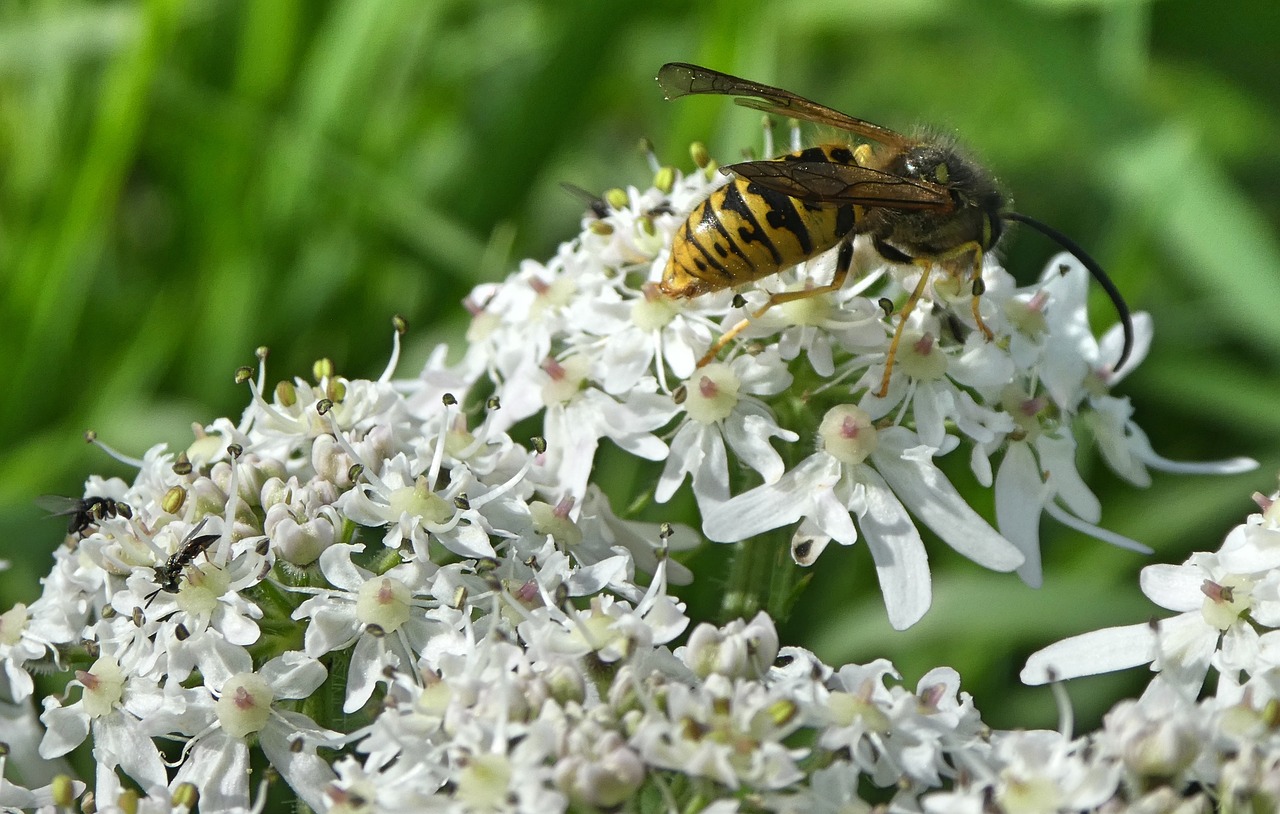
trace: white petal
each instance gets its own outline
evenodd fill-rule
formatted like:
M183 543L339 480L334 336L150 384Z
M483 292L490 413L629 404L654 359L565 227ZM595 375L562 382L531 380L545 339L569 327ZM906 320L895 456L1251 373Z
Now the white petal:
M1157 637L1154 628L1148 622L1094 631L1062 640L1031 655L1019 676L1024 684L1035 685L1087 675L1093 675L1128 668L1150 662L1155 658Z
M601 367L603 371L601 383L605 392L614 395L622 394L633 386L643 376L647 373L653 358L654 348L653 344L647 341L634 341L630 342L616 341L623 337L615 337L615 341L609 341L604 348ZM640 339L634 331L627 331L628 338Z
M309 615L311 619L304 634L304 646L306 654L316 658L328 652L349 646L359 633L360 625L353 612L353 605L348 602L340 602L328 595L320 595L307 600L294 612L294 619L300 619Z
M1153 549L1133 539L1080 519L1061 508L1051 501L1045 507L1045 513L1062 524L1108 544L1143 554L1153 554Z
M136 723L126 723L126 716L113 714L100 719L94 729L94 748L95 756L101 764L117 765L144 789L165 786L169 778L158 749L152 739L144 734Z
M1240 574L1272 570L1280 568L1280 530L1261 526L1241 525L1232 529L1227 535L1218 553L1219 563L1227 571Z
M808 344L808 350L807 357L815 373L822 378L830 378L834 372L832 346L827 334L819 332L814 333L813 329L806 329L805 334L814 334Z
M1025 558L1013 544L1001 536L967 504L941 471L928 460L922 460L915 450L919 442L912 433L900 427L892 427L880 432L878 448L872 457L877 469L907 508L957 551L981 565L999 571L1010 571L1022 564Z
M285 653L268 661L259 672L267 682L276 698L302 699L309 696L324 683L327 676L327 669L319 661L299 651L286 651Z
M1219 631L1205 623L1203 616L1200 612L1192 612L1161 620L1159 624L1158 655L1154 667L1161 672L1160 677L1181 690L1187 698L1194 698L1200 693L1219 639Z
M1016 427L1011 416L1002 410L998 411L978 404L970 394L964 391L956 391L953 395L957 401L950 416L960 432L980 445L990 445L1014 431Z
M758 395L775 395L784 391L792 385L793 378L787 367L782 361L776 348L772 347L757 355L746 354L736 357L731 364L732 369L739 379L742 392Z
M200 791L200 811L219 812L249 809L249 789L250 765L247 745L239 739L231 737L219 729L211 732L198 739L171 783L173 788L184 781L193 784Z
M170 679L174 678L174 666L178 665L183 673L189 672L189 664L198 666L206 686L217 687L233 675L252 670L252 658L244 647L228 643L216 630L207 630L204 635L194 636L183 642L172 643L170 647Z
M994 342L984 341L976 336L968 342L962 355L950 361L947 370L948 375L958 383L980 390L992 388L1000 389L1015 376L1015 367L1009 353Z
M670 450L654 494L655 501L662 503L667 502L683 482L688 473L695 470L701 465L704 445L704 438L707 433L707 427L699 422L691 420L682 424L671 441Z
M772 529L794 523L807 513L816 494L825 491L829 493L839 478L839 466L827 453L817 453L803 461L773 484L764 484L732 498L705 512L703 518L703 531L708 538L717 542L735 542Z
M69 707L50 707L39 716L46 729L45 734L40 744L39 751L42 758L51 759L65 754L83 742L89 733L89 719L81 704L75 704Z
M1101 518L1101 505L1098 499L1082 479L1076 467L1076 444L1074 436L1067 433L1060 437L1043 435L1036 439L1035 444L1042 468L1049 473L1049 482L1056 496L1073 514L1089 523L1097 523Z
M699 508L704 511L711 506L722 503L729 498L728 485L729 481L728 458L723 439L718 428L707 427L703 436L702 459L699 466L692 471L692 486Z
M849 502L841 501L834 491L826 491L814 493L808 515L819 529L842 545L853 545L858 539L857 528L850 513ZM861 503L861 490L858 491L859 503Z
M496 556L488 535L483 528L478 525L462 521L451 530L435 536L445 548L458 555L465 558L492 558Z
M954 402L948 389L937 382L927 381L918 383L912 403L912 407L918 433L923 443L931 447L938 448L942 446L946 433L945 420L952 410Z
M1134 331L1134 344L1123 368L1115 371L1108 379L1108 384L1115 386L1144 360L1148 354L1153 336L1153 322L1150 314L1143 312L1132 313L1131 320ZM1104 333L1099 343L1099 362L1113 369L1123 349L1123 327L1119 324L1115 324Z
M319 560L321 571L331 585L342 590L352 592L358 591L365 580L369 578L370 573L354 565L351 560L351 554L364 551L363 544L345 544L339 543L331 546L321 553Z
M611 583L626 581L629 576L630 557L620 554L615 556L608 557L596 563L576 569L569 578L566 583L569 596L588 596L598 593ZM614 550L619 550L616 546Z
M1257 460L1247 457L1235 457L1216 461L1194 462L1184 462L1174 461L1160 456L1151 448L1149 440L1144 431L1131 421L1128 428L1131 443L1135 456L1148 466L1161 471L1180 474L1194 474L1227 475L1251 472L1260 465Z
M212 619L211 624L221 632L229 643L246 647L257 642L260 635L260 631L256 622L225 604L221 604L215 609Z
M305 716L298 713L284 711L275 713L283 720L274 720L262 731L259 742L271 766L286 782L304 803L314 811L325 811L332 802L324 792L337 778L328 762L316 754L314 737L302 740L303 748L295 751L293 741L299 732L327 733Z
M1091 398L1090 405L1093 409L1082 414L1093 431L1098 449L1106 462L1119 476L1140 487L1148 487L1151 482L1150 476L1142 462L1138 447L1133 442L1135 433L1139 438L1145 437L1131 420L1132 407L1128 399L1109 396Z
M343 705L343 713L350 714L360 709L370 698L378 681L382 676L382 667L389 661L393 663L399 661L393 658L384 660L383 640L371 635L364 635L359 638L352 652L347 674L346 693Z
M742 462L760 474L766 483L775 481L785 472L785 465L780 455L769 443L769 437L777 435L790 434L771 420L758 415L746 415L741 417L732 416L724 422L724 432L729 445ZM793 437L788 440L797 440Z
M1041 480L1039 468L1028 444L1015 442L1010 445L995 477L995 510L999 531L1022 552L1027 559L1016 571L1026 584L1036 589L1041 585L1041 558L1039 532L1039 522L1042 510L1050 490Z
M858 522L873 556L890 623L897 630L907 629L922 617L931 604L931 580L927 556L922 540L911 518L889 487L870 468L863 468L859 475L866 485L866 512L859 515Z
M993 474L988 450L981 444L974 444L971 449L970 458L970 467L973 474L978 483L985 488L990 488L993 484Z
M1189 565L1154 564L1143 568L1139 578L1142 592L1155 603L1169 610L1180 612L1200 611L1206 598L1201 589L1203 584L1210 576L1204 569Z

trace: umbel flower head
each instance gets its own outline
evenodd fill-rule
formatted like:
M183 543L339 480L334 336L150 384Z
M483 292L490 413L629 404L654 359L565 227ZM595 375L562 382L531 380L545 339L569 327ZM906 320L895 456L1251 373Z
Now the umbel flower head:
M736 543L778 529L800 565L811 565L832 539L847 546L865 538L875 562L890 621L901 629L920 619L931 603L929 563L919 523L982 567L1016 572L1031 586L1040 584L1039 524L1043 514L1102 540L1147 553L1147 547L1097 527L1102 508L1077 471L1077 427L1086 426L1104 459L1128 481L1146 486L1148 467L1215 473L1238 472L1255 466L1247 458L1199 465L1174 464L1153 453L1126 400L1109 389L1146 356L1152 325L1146 314L1134 315L1136 346L1122 374L1112 369L1122 350L1119 325L1096 341L1089 329L1086 307L1089 273L1068 253L1054 258L1038 282L1022 288L989 255L983 268L982 322L995 333L989 341L976 323L969 289L957 290L947 275L934 275L906 322L886 394L878 396L901 305L918 285L920 267L888 265L866 245L856 244L854 256L863 276L843 290L785 303L754 320L711 364L696 365L718 335L759 309L770 293L819 287L833 275L834 251L744 289L673 301L658 292L674 233L686 212L727 179L704 159L702 168L686 176L659 167L654 189L613 190L585 217L583 232L545 264L526 262L503 283L478 287L469 299L474 315L466 357L458 366L425 371L426 380L484 382L502 402L501 428L540 414L549 449L535 473L561 499L582 500L597 446L605 438L641 458L665 462L652 497L664 503L688 484L701 512L701 529L709 540ZM935 462L954 451L964 454L976 484L994 490L995 524L970 507Z
M1106 460L1134 483L1166 463L1152 452L1123 399L1110 395L1116 332L1095 343L1084 319L1084 270L1068 256L1055 260L1040 282L1021 289L992 261L984 267L983 317L996 339L975 332L967 297L932 287L912 315L886 397L877 397L898 301L913 284L908 270L873 267L844 290L778 307L743 331L715 363L696 362L745 307L728 292L675 303L655 290L678 218L719 181L708 165L686 176L662 169L653 188L611 192L548 263L524 262L508 279L473 291L467 347L452 363L441 346L416 378L396 379L396 358L376 381L344 378L322 361L310 379L267 385L265 360L236 374L250 401L242 416L210 421L184 451L156 447L133 460L133 482L89 477L82 506L115 506L77 516L36 600L0 612L0 687L20 750L0 761L6 772L34 754L49 762L92 743L96 809L244 811L265 805L265 784L276 777L316 811L607 811L639 801L685 810L694 799L725 812L747 799L764 810L866 808L858 796L865 780L904 810L954 810L1000 793L1006 767L1039 782L1070 777L1069 808L1116 795L1122 749L1102 750L1065 736L990 735L951 669L937 668L908 689L887 662L831 668L802 649L783 647L767 614L718 626L693 623L673 588L694 576L671 555L699 542L693 527L621 517L597 482L594 454L606 439L648 468L659 504L690 488L707 539L733 542L778 529L799 563L811 564L829 542L868 541L893 625L908 627L928 609L931 579L919 521L976 563L1039 581L1037 524L1042 513L1116 543L1139 547L1096 528L1100 505L1075 471L1074 425L1087 420ZM934 461L963 447L976 482L995 491L995 525L968 505ZM84 788L70 781L27 789L0 780L0 806L66 805ZM803 288L831 273L825 256L782 275L770 285ZM33 672L66 671L68 691L39 699ZM1139 351L1150 338L1150 320L1138 317ZM1202 468L1232 472L1240 461ZM512 435L533 423L536 438Z

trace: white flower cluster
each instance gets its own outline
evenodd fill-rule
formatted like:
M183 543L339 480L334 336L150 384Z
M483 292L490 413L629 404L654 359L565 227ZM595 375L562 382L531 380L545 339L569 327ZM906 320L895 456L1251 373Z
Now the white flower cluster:
M1149 663L1156 674L1148 691L1192 699L1200 695L1211 667L1218 674L1217 691L1218 698L1273 698L1280 684L1280 622L1280 506L1276 495L1254 497L1262 511L1231 531L1218 551L1193 553L1181 566L1159 564L1146 567L1141 574L1141 588L1152 602L1179 615L1148 623L1100 630L1063 640L1033 655L1021 675L1025 683L1032 684L1106 672Z
M549 450L541 475L561 499L582 499L597 448L605 438L640 458L664 462L652 498L665 503L688 479L702 516L702 533L712 541L736 542L778 529L800 565L812 564L832 539L847 546L864 537L874 559L890 622L903 629L921 619L931 603L930 572L917 519L958 552L988 568L1016 573L1033 587L1040 584L1039 522L1042 514L1105 541L1149 553L1145 546L1097 527L1102 505L1077 472L1077 424L1085 425L1103 457L1120 476L1138 485L1149 485L1148 467L1203 473L1238 472L1257 465L1248 459L1184 465L1159 458L1132 417L1131 403L1108 389L1144 358L1152 332L1148 315L1135 314L1136 347L1122 373L1111 370L1123 346L1119 325L1095 342L1085 310L1090 277L1076 257L1055 257L1039 282L1021 289L989 254L983 272L982 319L996 337L989 342L975 324L970 287L939 273L909 316L884 399L877 396L895 328L895 314L921 277L919 266L890 267L858 239L854 260L863 277L838 292L788 302L765 313L740 334L722 361L696 365L715 337L759 309L772 290L815 288L834 273L834 251L739 292L727 291L676 301L657 291L681 218L727 178L704 160L704 168L684 177L658 167L655 188L611 191L592 210L578 239L564 244L548 264L527 261L503 283L478 287L469 300L474 315L466 357L458 367L425 372L440 387L484 381L501 400L500 429L540 413ZM994 490L995 528L968 505L934 460L963 449L976 483Z
M1147 466L1164 466L1131 420L1128 402L1106 393L1119 340L1113 331L1099 348L1086 328L1084 270L1071 258L1056 260L1040 284L1019 290L1000 267L987 265L983 317L998 337L989 343L967 321L969 296L937 286L912 316L886 398L876 398L904 270L876 269L843 292L779 306L741 335L723 362L695 366L715 335L743 315L730 293L677 304L654 288L679 213L712 188L709 169L682 178L663 170L655 189L612 193L549 264L526 263L506 281L476 290L466 354L452 366L440 347L417 378L349 380L319 363L314 380L266 385L265 366L240 373L254 397L240 420L214 420L184 452L150 449L131 483L91 477L38 600L0 613L3 768L23 778L0 780L0 809L66 806L85 789L58 760L89 741L95 763L92 807L110 811L247 811L265 805L269 777L280 777L302 803L320 811L865 810L868 783L897 811L978 811L993 799L1009 811L1053 810L1038 799L1075 811L1114 800L1147 727L1178 724L1141 705L1090 743L1054 733L989 733L950 669L934 670L908 691L887 662L831 669L803 649L781 648L770 617L694 627L669 587L692 577L669 553L697 542L693 529L619 519L596 484L592 466L602 439L655 466L654 499L667 501L689 478L707 538L731 542L784 526L796 560L810 564L828 542L869 541L893 624L908 627L929 607L929 570L915 517L976 563L1039 580L1037 524L1042 513L1122 543L1096 526L1100 504L1075 472L1074 420L1087 419L1105 458L1128 480L1145 483ZM966 504L932 460L965 445L977 481L994 488L998 531ZM1251 582L1215 581L1220 601L1257 623L1276 585L1250 572ZM1246 683L1233 704L1264 722L1275 695ZM36 723L34 674L54 670L71 678L65 693L45 696ZM831 267L820 257L776 281L802 287ZM1170 630L1162 644L1203 652L1217 640ZM1241 573L1220 553L1205 573ZM1207 732L1215 711L1183 707ZM541 435L524 444L512 435L537 420ZM1227 472L1247 465L1239 461L1201 468ZM1150 324L1139 317L1140 356Z

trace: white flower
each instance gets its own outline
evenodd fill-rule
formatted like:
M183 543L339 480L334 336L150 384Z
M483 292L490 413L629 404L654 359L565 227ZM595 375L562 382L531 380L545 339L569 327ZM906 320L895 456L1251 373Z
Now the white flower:
M305 637L305 653L314 659L332 651L350 649L343 712L353 713L368 701L378 681L387 681L387 670L413 664L440 622L428 618L428 610L438 603L418 598L430 588L431 567L418 562L403 563L377 575L352 563L350 554L363 551L364 546L339 544L327 549L320 557L320 569L333 589L294 589L316 595L300 604L291 617L295 619L310 618Z
M0 810L25 810L51 806L53 802L52 780L60 777L72 777L74 773L68 761L63 758L48 759L39 754L39 745L47 734L38 719L32 699L14 703L3 699L11 694L4 679L0 676L0 731L3 735L4 750L0 750ZM77 796L83 792L85 784L77 781L72 784L71 793Z
M683 386L681 406L685 416L671 441L671 451L655 492L655 501L667 502L687 475L692 474L693 493L703 513L728 498L729 471L726 444L742 463L759 473L766 483L776 482L785 469L782 459L768 441L774 437L793 442L800 436L779 426L768 407L757 396L777 395L791 386L792 378L776 352L771 350L757 356L742 355L727 364L715 362L698 369Z
M316 746L329 741L337 734L320 728L304 714L273 707L277 700L308 698L324 681L327 675L321 663L292 651L269 661L258 671L237 674L224 681L215 697L205 693L193 693L189 707L191 719L202 723L186 746L184 760L171 784L190 783L199 789L201 805L205 810L248 809L249 800L250 765L247 738L254 736L273 767L303 801L316 810L323 806L323 789L335 777L328 763L316 754Z
M666 688L665 711L641 718L630 742L647 761L660 767L678 770L696 777L706 777L735 790L743 785L764 789L780 789L797 782L803 775L797 763L807 750L787 747L785 738L802 724L795 703L751 682L731 680L721 675L712 675L696 688L674 682Z
M0 614L0 665L2 665L7 688L13 700L20 701L30 696L34 688L30 675L23 665L44 655L50 646L50 642L44 641L32 624L32 617L24 603L18 603Z
M833 356L841 348L865 353L881 350L888 344L880 307L862 294L882 279L881 271L868 271L855 284L846 286L839 292L796 300L778 305L757 321L762 328L768 327L778 332L777 345L781 357L789 362L803 353L818 376L831 377L836 371ZM791 272L783 275L782 291L813 287L816 280L826 281L834 271L835 253L830 253L804 263L795 270L796 283L790 283ZM858 240L855 245L862 246L864 241ZM869 262L879 263L878 257Z
M1009 442L994 479L996 519L1001 533L1016 545L1027 560L1018 569L1019 576L1033 588L1041 585L1041 564L1039 526L1041 515L1047 514L1068 526L1108 543L1149 555L1152 549L1126 537L1096 526L1101 517L1101 503L1084 482L1076 467L1076 446L1074 437L1061 432L1042 431L1033 416L1025 415L1023 424L1026 434L1023 440ZM1033 409L1038 400L1027 400L1028 410Z
M766 795L763 802L766 810L786 814L872 814L872 805L860 798L862 774L855 764L842 760L838 760L830 765L815 770L808 777L807 786L780 794Z
M1198 693L1216 651L1221 651L1230 664L1253 665L1258 654L1258 633L1248 621L1254 603L1253 590L1259 579L1253 574L1227 571L1215 554L1195 553L1181 566L1155 565L1143 569L1141 583L1143 592L1155 603L1181 614L1150 624L1140 624L1099 630L1066 639L1032 654L1020 676L1025 683L1034 684L1117 670L1152 662L1164 681L1191 698Z
M294 565L305 566L315 562L324 550L336 542L343 518L332 504L337 498L337 491L331 481L320 480L304 485L291 477L287 483L278 478L271 478L261 489L261 502L265 512L263 531L271 541L272 549L276 556Z
M736 619L720 629L705 623L698 625L690 635L688 645L675 652L697 676L704 679L713 674L734 678L758 678L766 672L778 654L779 644L777 632L770 618L762 611L748 623Z
M830 538L849 546L857 540L854 515L873 554L891 623L901 630L919 620L931 602L930 576L923 542L907 508L953 547L980 564L998 570L1010 570L1021 564L1023 556L970 508L931 461L929 453L910 432L898 426L879 431L864 410L848 405L831 409L824 418L820 432L825 448L806 459L774 483L758 486L715 507L704 515L704 531L710 539L729 543L804 519L816 535L804 557L810 562Z
M114 773L118 767L144 788L163 786L168 779L160 753L152 739L156 732L148 728L148 719L166 700L157 682L144 677L126 676L112 655L103 655L87 670L78 672L76 682L83 690L80 701L64 707L53 698L47 698L41 720L47 728L39 749L42 758L51 759L66 754L92 733L100 773Z
M976 443L985 443L1013 429L1013 422L999 410L983 406L968 394L968 390L997 391L1014 376L1014 367L1006 352L975 334L971 334L965 344L948 354L939 341L937 334L941 327L934 323L924 330L905 330L902 335L890 388L885 398L879 398L871 387L859 404L876 420L900 408L909 407L918 433L925 444L937 448L945 447L948 421Z
M1141 699L1122 701L1107 714L1104 720L1105 747L1120 758L1128 772L1139 778L1175 778L1192 765L1207 742L1207 729L1200 709L1189 699L1165 684L1155 683Z
M626 520L617 517L603 492L593 484L588 489L577 524L582 533L582 543L570 551L575 558L587 565L600 561L609 552L626 551L639 571L654 575L658 566L657 550L660 544L672 554L696 548L702 541L694 530L682 524L658 524ZM669 583L677 585L688 585L693 579L693 574L687 567L671 559L665 561L665 572Z
M546 359L541 368L543 375L537 384L545 403L544 432L547 449L541 469L543 476L558 486L557 495L579 498L584 495L600 439L608 438L625 450L646 460L662 460L668 453L668 446L651 432L666 424L677 408L665 395L654 392L652 382L636 388L622 398L612 396L592 385L589 377L590 361L581 355L573 355L561 360Z
M240 540L229 546L225 536L203 548L199 562L194 556L179 574L176 593L161 586L160 573L153 568L139 568L126 580L130 591L114 595L111 605L120 615L98 627L103 639L122 643L122 662L146 667L151 674L182 680L197 668L206 681L218 682L249 663L246 647L259 640L260 632L256 620L262 617L261 609L244 595L245 590L261 581L266 568L263 539ZM173 544L171 552L160 564L164 565L200 535L201 526L193 526ZM154 645L138 637L132 617L135 608L142 608L146 624L144 632ZM173 523L165 528L166 532L184 525Z
M1059 733L1048 731L1013 731L992 733L993 746L985 772L960 784L952 791L925 794L922 807L927 814L980 813L989 809L984 801L994 801L1000 811L1012 814L1053 814L1066 811L1093 811L1112 798L1120 780L1120 763L1111 756L1096 756L1088 739L1069 742Z
M654 188L610 191L548 262L525 261L506 281L475 289L468 346L454 365L439 345L417 378L394 381L400 337L378 379L346 379L321 359L312 378L267 385L266 368L237 372L251 399L241 418L214 418L177 454L156 446L137 461L109 453L137 471L132 483L89 477L85 495L117 502L117 511L78 517L35 602L0 613L0 693L33 696L35 672L76 669L68 695L43 699L45 732L36 736L31 711L0 704L6 741L59 763L24 776L36 787L80 744L95 757L94 804L101 810L249 812L265 805L268 778L281 776L304 806L336 812L562 811L637 807L706 811L868 812L867 786L890 811L1035 812L1169 803L1136 781L1154 777L1259 801L1275 787L1274 705L1280 689L1280 512L1271 500L1216 553L1144 573L1146 592L1180 617L1058 645L1034 656L1026 674L1042 678L1149 660L1161 671L1137 708L1117 707L1105 732L1077 740L1053 733L990 732L951 669L939 666L909 690L886 660L832 669L808 651L783 646L770 616L698 626L668 585L692 577L672 556L698 542L690 527L631 519L648 498L671 499L688 477L708 535L731 542L784 527L796 562L812 564L828 542L867 539L894 626L914 623L930 604L930 570L917 522L978 564L1039 580L1038 523L1042 513L1113 542L1126 542L1096 527L1101 505L1076 471L1074 424L1091 422L1104 457L1124 476L1143 483L1149 467L1178 468L1152 453L1125 400L1109 393L1119 346L1115 331L1096 343L1087 327L1083 271L1072 261L1024 291L988 255L981 300L959 275L936 271L902 330L887 398L874 397L908 292L892 279L925 273L920 265L888 270L864 237L854 241L854 277L841 290L783 303L753 320L702 367L698 356L774 291L799 291L830 278L835 251L767 280L683 301L665 298L657 287L683 214L726 178L708 161L689 177L655 166ZM981 488L993 488L1000 534L948 482L937 459L961 451ZM33 791L3 781L0 806L67 806L82 786L64 780ZM595 458L607 440L609 461L655 461L625 504ZM1217 697L1193 704L1209 666L1218 669ZM541 425L544 435L521 447L507 433ZM1139 314L1136 365L1150 336L1150 321ZM1240 460L1198 470L1237 471ZM978 330L975 304L995 341Z
M382 465L381 473L367 475L369 482L343 494L338 503L339 509L356 522L371 527L387 527L382 542L389 548L399 548L404 540L408 540L419 558L425 561L429 559L426 548L429 537L437 539L450 550L463 557L493 557L494 552L481 517L473 507L460 508L457 501L474 482L464 466L460 464L450 471L450 485L440 493L432 488L435 472L415 476L406 455L398 454Z
M633 798L645 779L646 767L642 759L625 741L619 733L602 729L589 721L570 732L566 753L555 764L556 783L576 804L605 809L616 807Z
M544 607L519 624L520 634L533 652L584 656L590 653L604 662L614 662L628 657L638 650L642 651L670 641L680 634L688 624L682 604L666 595L663 560L646 595L634 609L627 602L613 601L607 594L592 597L589 607L582 610L559 607L543 582L539 586L544 595Z

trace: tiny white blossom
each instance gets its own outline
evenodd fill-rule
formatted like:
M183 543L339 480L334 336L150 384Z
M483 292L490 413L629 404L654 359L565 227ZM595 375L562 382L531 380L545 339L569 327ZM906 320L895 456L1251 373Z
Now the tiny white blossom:
M804 519L820 534L809 545L821 549L826 538L851 546L858 538L855 515L875 561L891 624L902 629L918 621L931 602L930 578L924 546L908 508L953 547L981 564L1002 571L1020 566L1023 556L973 511L920 449L918 439L901 428L878 430L865 410L850 405L829 410L819 431L824 447L771 484L763 484L714 507L704 515L704 531L713 541L735 541Z
M339 545L328 548L320 557L320 569L333 589L310 589L314 596L300 604L293 614L294 619L312 619L306 630L305 653L316 659L331 651L351 648L343 710L352 713L368 701L378 681L386 681L386 670L414 663L440 621L430 619L424 610L438 604L419 599L430 587L431 569L420 562L403 563L376 575L351 562L351 553L363 551L363 545Z
M759 473L766 483L776 482L785 469L782 459L768 441L775 437L792 443L800 436L779 426L769 409L757 396L777 395L790 386L792 379L775 350L757 356L741 355L728 364L713 363L698 369L684 385L682 408L685 416L671 441L671 451L655 492L655 499L660 502L668 501L687 475L691 475L694 495L703 512L728 498L729 475L727 450L733 451L741 462Z
M1150 662L1164 680L1193 697L1202 685L1214 655L1219 648L1233 661L1251 663L1258 647L1258 634L1248 622L1248 612L1253 605L1252 590L1256 580L1251 574L1232 573L1223 568L1216 554L1196 553L1181 566L1155 565L1143 569L1141 583L1143 592L1157 604L1181 614L1152 624L1144 623L1101 630L1072 637L1038 651L1029 658L1020 676L1024 682L1033 684L1117 670Z

